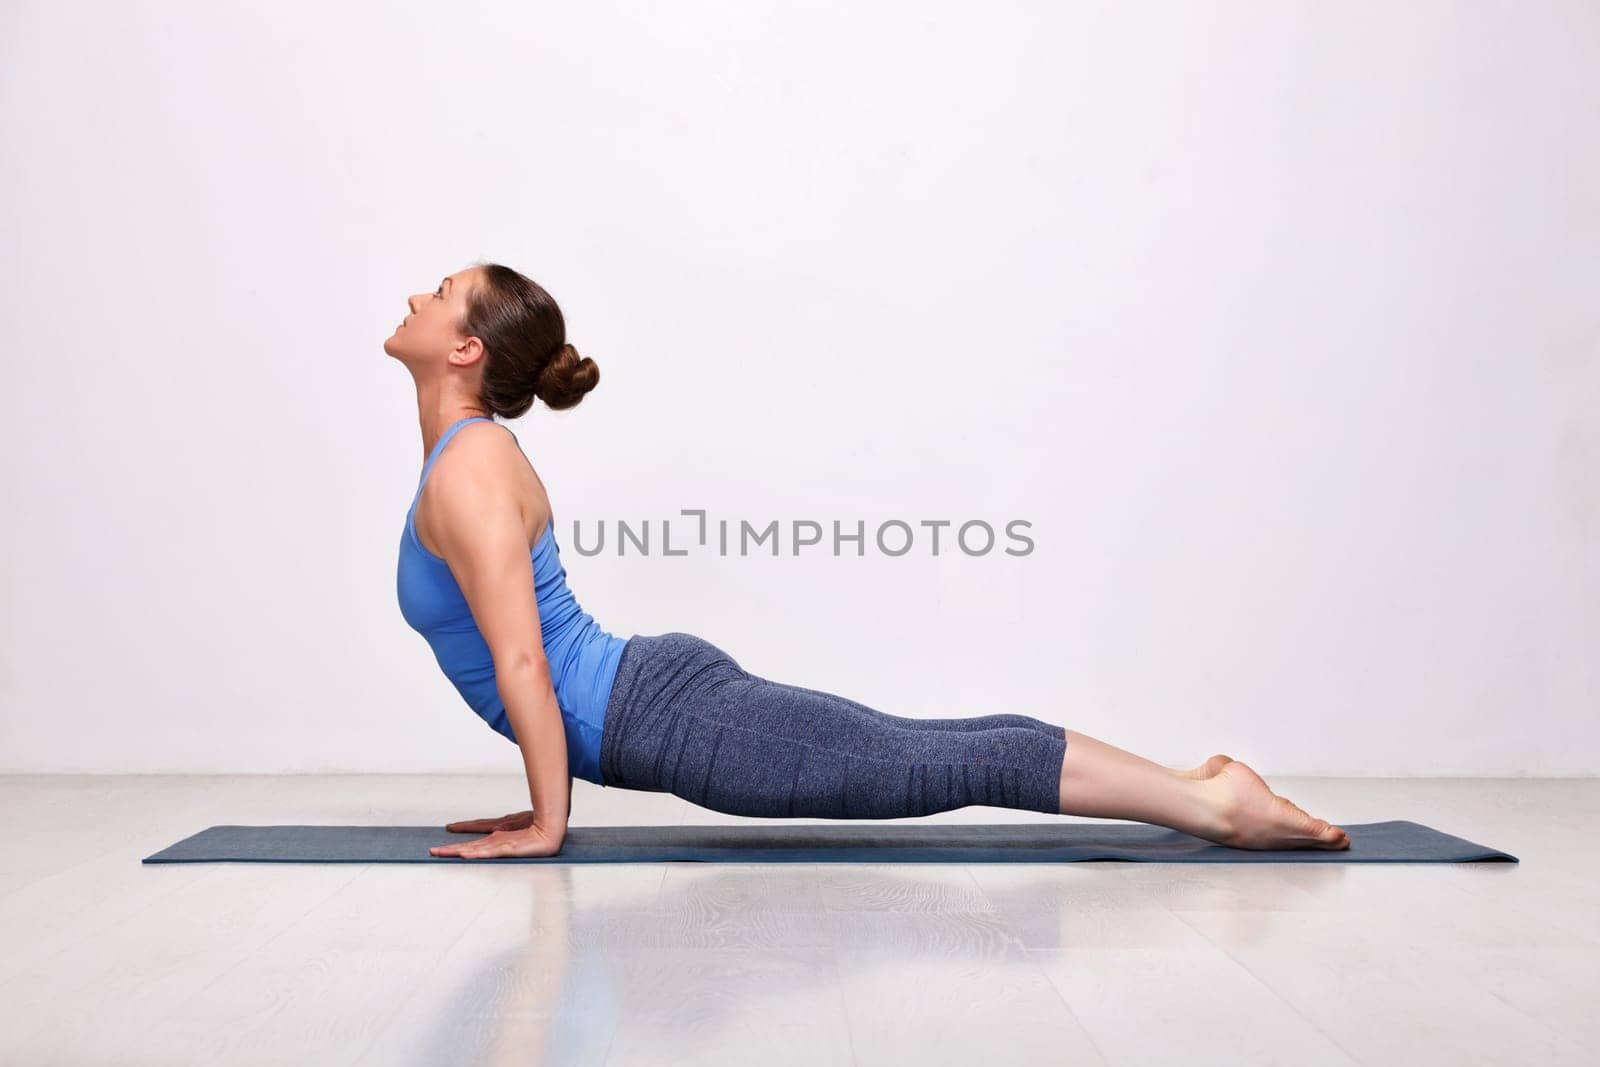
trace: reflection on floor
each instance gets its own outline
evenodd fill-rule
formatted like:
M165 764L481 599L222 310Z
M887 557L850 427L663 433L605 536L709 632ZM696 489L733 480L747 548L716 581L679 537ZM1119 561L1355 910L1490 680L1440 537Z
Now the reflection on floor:
M1600 783L1594 780L1268 779L1276 790L1337 823L1409 818L1519 855L1521 864L1398 865L984 864L962 865L465 865L139 864L139 858L212 823L442 823L527 808L520 776L0 776L0 945L0 1063L320 1064L943 1063L1323 1063L1596 1062L1600 1055L1600 908L1596 908ZM738 821L666 796L575 783L573 824ZM1036 821L1050 816L974 806L927 821Z

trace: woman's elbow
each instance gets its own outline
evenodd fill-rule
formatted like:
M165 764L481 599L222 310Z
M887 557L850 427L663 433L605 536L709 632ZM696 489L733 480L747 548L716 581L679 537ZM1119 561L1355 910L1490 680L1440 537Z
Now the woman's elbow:
M496 663L496 677L502 684L508 680L514 680L524 684L530 682L548 684L551 678L551 672L548 661L542 654L520 653L515 655L502 657L501 661Z

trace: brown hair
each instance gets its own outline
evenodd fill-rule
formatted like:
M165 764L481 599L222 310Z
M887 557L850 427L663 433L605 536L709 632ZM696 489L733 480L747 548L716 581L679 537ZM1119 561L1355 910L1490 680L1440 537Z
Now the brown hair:
M473 263L481 277L468 296L461 332L481 339L486 352L479 400L490 413L512 420L527 412L536 397L555 411L574 407L599 383L598 365L566 342L564 319L558 305L544 288L511 268L492 262Z

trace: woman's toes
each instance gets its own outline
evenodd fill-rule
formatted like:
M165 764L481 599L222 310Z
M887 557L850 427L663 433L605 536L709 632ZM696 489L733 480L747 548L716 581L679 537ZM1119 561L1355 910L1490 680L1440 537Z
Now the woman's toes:
M1318 846L1336 850L1341 850L1349 847L1349 841L1348 834L1341 828L1329 825L1315 836Z
M1285 801L1294 811L1298 832L1303 836L1325 847L1338 848L1348 847L1347 835L1341 828L1331 825L1325 820L1313 817L1290 802Z

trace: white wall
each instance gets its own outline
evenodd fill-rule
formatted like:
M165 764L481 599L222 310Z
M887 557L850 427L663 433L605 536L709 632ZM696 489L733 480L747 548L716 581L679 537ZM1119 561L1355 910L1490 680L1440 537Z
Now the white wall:
M552 494L573 591L616 634L690 630L724 646L750 670L913 716L1026 711L1174 765L1224 750L1271 775L1587 775L1596 772L1600 607L1600 311L1600 22L1593 4L886 4L139 4L12 1L3 10L4 217L6 616L0 672L0 771L515 771L517 754L463 705L395 604L394 554L422 459L410 376L380 349L413 294L481 256L513 265L548 286L604 382L578 409L512 424ZM570 548L572 522L662 519L697 506L730 521L1030 520L1031 555L583 557Z

